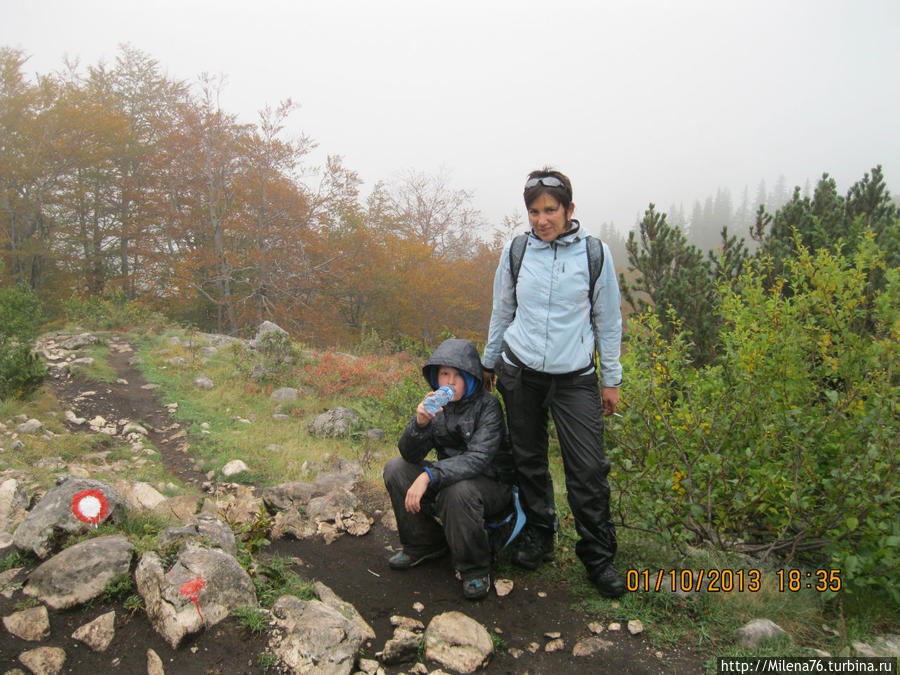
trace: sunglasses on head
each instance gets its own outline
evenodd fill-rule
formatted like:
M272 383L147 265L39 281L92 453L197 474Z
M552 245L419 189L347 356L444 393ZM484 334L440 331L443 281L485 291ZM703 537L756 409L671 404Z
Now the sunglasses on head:
M546 176L544 177L532 178L527 181L524 186L526 190L534 187L540 184L546 187L560 187L567 190L565 184L559 179L553 176Z

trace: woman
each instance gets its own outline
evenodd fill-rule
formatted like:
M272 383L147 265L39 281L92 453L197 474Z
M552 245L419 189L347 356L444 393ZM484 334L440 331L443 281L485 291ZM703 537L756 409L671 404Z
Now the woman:
M580 539L575 549L593 583L604 597L619 597L626 588L612 561L616 551L615 531L610 517L608 476L610 465L603 448L603 416L615 413L623 373L619 362L621 335L620 295L609 246L588 245L587 234L573 217L572 187L568 178L558 171L546 169L530 173L523 192L531 229L517 268L510 264L511 243L504 248L494 279L493 304L488 340L482 359L487 386L492 387L495 379L506 406L518 482L528 521L513 561L531 570L552 558L557 520L548 463L548 408L556 425L565 472L568 499ZM595 346L600 356L601 393L593 358ZM591 256L592 249L602 251L601 261Z

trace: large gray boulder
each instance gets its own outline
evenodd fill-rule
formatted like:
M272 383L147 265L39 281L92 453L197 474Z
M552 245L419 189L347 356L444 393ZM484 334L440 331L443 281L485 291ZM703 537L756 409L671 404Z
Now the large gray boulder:
M188 543L169 570L165 570L159 555L151 551L143 555L135 571L135 578L139 593L144 601L147 614L155 630L175 649L186 635L198 632L206 626L213 626L227 617L231 611L240 607L256 607L257 601L254 586L248 575L235 558L222 551ZM196 598L198 605L193 604L192 596Z
M484 626L461 612L452 611L437 615L430 621L425 633L425 659L436 661L445 667L459 673L472 673L484 666L494 651L490 634Z
M263 321L259 326L255 335L252 339L248 341L248 346L253 349L259 349L268 343L271 344L285 343L290 341L290 337L288 333L275 323L268 321Z
M101 594L106 584L118 576L128 573L133 553L133 546L122 534L90 539L71 546L43 563L30 574L23 590L25 594L36 597L42 602L55 609L63 609L85 603Z
M308 425L308 434L316 436L345 437L349 435L353 426L359 423L360 417L356 411L350 408L344 407L337 407L328 410L314 418Z
M90 531L97 524L108 521L119 522L125 517L126 503L121 493L108 483L86 478L77 478L70 475L61 479L56 486L50 489L19 525L14 532L14 540L17 547L22 550L30 550L41 559L45 559L50 555L53 541L60 534L74 535ZM100 493L107 506L106 513L97 513L96 523L79 520L73 511L73 498L81 493L95 491ZM87 499L93 503L96 499L92 493Z
M304 601L292 596L283 596L277 600L272 609L277 630L269 642L272 650L294 673L315 673L321 675L349 675L353 670L363 638L356 626L336 610L318 600Z
M363 618L359 613L355 606L343 600L328 586L320 582L314 582L313 591L318 599L325 604L337 611L354 625L365 640L373 640L376 636L374 630Z
M60 344L64 349L71 350L75 350L85 346L97 344L99 340L95 335L88 333L83 333L78 335L67 338Z
M262 492L262 498L267 508L271 510L284 510L292 507L297 508L305 506L312 497L326 494L312 483L293 481L265 488Z
M781 637L787 637L788 635L781 627L769 619L762 618L753 620L736 630L736 635L738 639L738 643L743 647L749 649L755 648L762 643L772 641Z

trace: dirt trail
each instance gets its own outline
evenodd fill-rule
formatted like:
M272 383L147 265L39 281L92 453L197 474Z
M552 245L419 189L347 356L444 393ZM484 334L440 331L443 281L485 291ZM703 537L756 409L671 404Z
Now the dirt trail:
M276 541L262 554L299 557L301 575L326 583L345 600L353 604L374 629L377 637L363 652L370 659L393 634L389 619L394 613L419 618L424 624L440 612L456 610L466 613L500 638L505 646L525 652L515 659L510 650L499 651L486 668L487 673L528 673L532 675L589 672L636 673L701 673L702 660L692 652L658 652L645 635L631 636L627 631L602 633L601 637L613 644L605 652L589 657L572 657L572 648L579 639L590 636L589 622L599 620L607 624L616 613L612 605L608 617L593 617L571 607L574 600L567 584L543 580L539 575L501 566L501 575L514 579L516 589L503 599L493 593L484 601L470 602L463 599L448 558L433 561L405 572L390 571L386 562L391 546L397 546L396 534L377 524L363 537L343 536L329 546L320 538ZM231 620L193 638L174 652L152 630L143 614L116 620L124 622L107 654L95 655L84 647L76 660L66 663L66 672L83 673L109 670L115 657L120 659L113 672L144 672L126 665L142 663L147 647L153 647L162 656L168 672L219 674L262 672L256 665L256 655L264 649L265 638L252 638ZM77 378L54 379L53 386L64 409L87 388L97 393L77 402L79 416L102 415L108 419L127 418L147 424L150 438L166 467L188 484L199 485L206 477L195 470L187 436L137 369L129 363L133 353L128 346L113 341L109 362L126 384L85 383ZM63 637L107 609L93 607L55 613L53 635ZM356 488L368 511L389 508L385 493L362 483ZM543 650L549 632L559 632L565 642L565 649L549 654ZM0 669L13 666L16 650L8 652L6 636L0 638ZM387 673L408 672L412 663L386 668ZM526 651L533 642L541 646L535 654ZM416 602L425 606L420 614L412 607ZM10 612L0 599L0 611Z

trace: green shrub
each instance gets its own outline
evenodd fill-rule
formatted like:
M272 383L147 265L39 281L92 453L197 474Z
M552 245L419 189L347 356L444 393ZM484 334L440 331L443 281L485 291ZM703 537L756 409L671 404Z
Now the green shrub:
M36 390L41 384L46 376L47 371L40 359L31 353L31 341L35 338L42 316L41 306L36 297L26 286L15 286L0 290L0 400L24 397Z
M663 339L659 319L648 314L631 317L629 346L623 362L629 379L622 420L611 423L611 455L620 511L626 523L649 530L678 550L690 543L707 542L723 550L736 550L840 569L846 587L881 587L900 601L900 591L893 582L900 559L900 521L896 518L900 473L896 449L900 443L900 379L896 368L900 360L900 271L885 268L880 253L869 238L852 259L822 249L814 255L798 244L798 256L786 262L783 278L773 288L765 285L766 261L762 261L740 279L735 290L720 289L722 327L719 363L696 369L688 358L689 335L679 329L671 340ZM884 290L875 291L868 279L875 273L884 273Z

